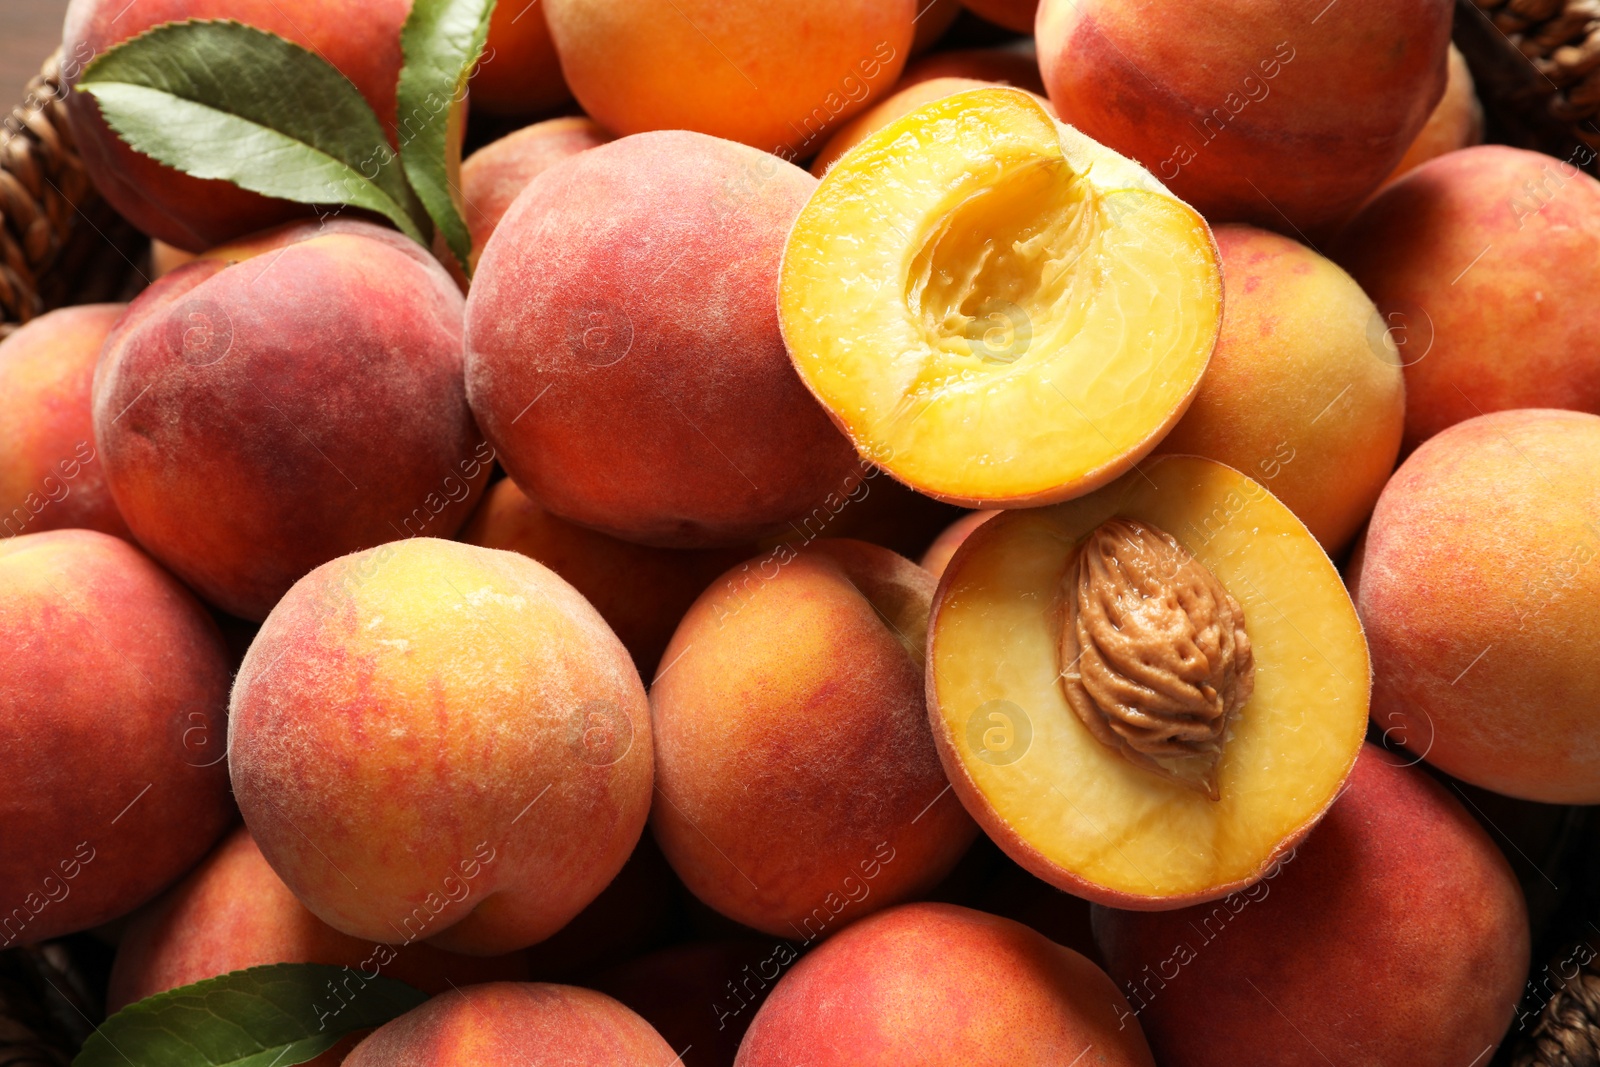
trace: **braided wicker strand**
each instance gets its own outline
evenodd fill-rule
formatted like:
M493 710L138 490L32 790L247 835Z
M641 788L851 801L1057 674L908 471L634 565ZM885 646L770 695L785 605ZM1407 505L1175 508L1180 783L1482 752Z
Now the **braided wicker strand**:
M1566 983L1553 995L1528 1037L1521 1043L1512 1059L1512 1067L1600 1067L1600 960L1591 959L1577 977Z
M1600 147L1600 0L1458 0L1457 36L1478 77L1482 68L1490 68L1485 102L1498 105L1503 127L1531 127L1541 140L1527 145L1566 157L1569 153L1548 142L1553 138L1594 149ZM1573 161L1592 165L1594 152Z
M29 85L26 100L11 111L0 134L0 336L45 310L39 280L59 256L71 232L77 207L93 194L65 122L59 56L52 56Z

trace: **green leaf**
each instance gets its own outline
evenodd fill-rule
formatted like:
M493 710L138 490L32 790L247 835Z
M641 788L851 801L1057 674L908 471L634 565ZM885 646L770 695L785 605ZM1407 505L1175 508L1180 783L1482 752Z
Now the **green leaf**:
M415 0L401 35L404 63L398 83L398 128L401 160L407 175L430 216L464 270L469 270L470 235L458 204L460 139L467 82L484 46L495 0Z
M399 981L346 968L315 964L275 964L242 970L146 998L110 1016L86 1042L72 1067L284 1067L309 1061L353 1031L378 1027L428 1000L427 996Z
M94 95L108 124L134 150L196 177L225 180L250 191L306 204L341 204L381 213L414 240L425 242L419 223L425 218L405 180L379 120L355 86L320 56L280 37L232 21L192 21L163 24L107 51L87 66L77 88Z

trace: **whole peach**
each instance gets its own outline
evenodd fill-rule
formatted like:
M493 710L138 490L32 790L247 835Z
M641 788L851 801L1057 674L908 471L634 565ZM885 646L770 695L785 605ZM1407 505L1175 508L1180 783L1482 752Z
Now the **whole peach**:
M129 542L91 530L61 530L0 539L0 756L0 822L6 837L0 863L0 947L31 944L103 923L136 909L199 860L235 817L228 797L223 738L229 670L221 635L200 604L171 576Z
M93 388L95 435L113 497L137 540L211 603L242 618L261 620L290 585L313 567L351 551L414 534L452 536L469 515L494 458L478 433L466 404L460 357L462 295L438 263L415 243L370 223L337 221L327 224L301 223L215 250L159 281L134 301L106 343Z
M486 247L467 304L467 390L474 414L510 475L555 515L635 542L679 547L737 544L782 531L842 483L855 464L854 452L804 386L789 361L777 322L777 275L787 232L817 182L798 168L763 152L697 133L671 131L636 135L581 152L534 178L505 215Z
M1331 254L1373 298L1399 344L1408 392L1404 449L1408 452L1444 428L1483 413L1530 406L1600 412L1600 308L1590 297L1600 284L1600 182L1552 156L1499 145L1485 145L1448 153L1416 168L1375 196L1340 237Z
M676 0L662 4L623 0L542 0L568 84L586 113L619 136L656 130L691 130L732 140L791 159L807 158L821 147L828 133L899 76L912 45L919 0L792 0L784 5L730 4L717 0Z
M652 752L646 697L625 649L581 595L543 566L523 556L428 538L414 538L338 559L311 572L275 607L244 660L231 700L229 761L235 796L262 853L298 898L323 921L354 938L430 943L448 950L491 956L524 947L554 934L593 900L622 867L643 828L650 801Z
M58 309L31 321L0 343L0 531L6 536L64 528L87 528L127 538L131 536L110 495L94 443L90 399L95 364L104 341L125 305L97 304Z
M1592 521L1600 502L1600 416L1553 410L1516 410L1469 419L1428 440L1400 467L1378 500L1360 563L1356 601L1371 648L1374 676L1371 714L1375 726L1431 764L1468 782L1523 799L1570 804L1600 804L1600 685L1589 650L1600 640L1600 542Z
M1039 59L1050 98L1064 118L1093 138L1136 160L1212 222L1247 222L1287 232L1322 230L1352 215L1398 164L1444 92L1453 6L1448 0L1344 0L1325 8L1228 0L1199 5L1152 0L1041 0L1037 23Z
M664 549L630 543L566 521L541 508L510 479L502 479L488 493L461 537L463 541L489 548L515 551L539 561L574 586L600 613L632 655L642 677L651 678L675 629L694 601L717 577L751 553L745 549L697 550Z
M1149 1048L1125 1001L1105 973L1082 956L1013 921L954 905L910 904L881 913L851 927L798 962L762 1005L739 1051L736 1067L955 1067L982 1063L1032 1067L1063 1067L1077 1062L1116 1067L1154 1067Z
M1226 225L1214 230L1225 277L1224 317L1218 342L1194 402L1160 447L1163 451L1203 455L1248 474L1290 507L1329 553L1340 553L1370 513L1397 460L1405 418L1405 386L1398 353L1386 335L1372 301L1341 268L1295 240L1248 226Z
M798 551L786 544L722 577L701 596L677 629L651 693L659 799L652 812L652 827L669 861L695 896L738 922L772 934L808 941L931 887L951 869L977 833L973 822L948 790L928 723L923 684L923 646L934 582L927 572L883 548L849 540L824 540Z
M1172 1067L1269 1063L1279 1067L1325 1067L1329 1062L1359 1067L1452 1067L1485 1062L1510 1023L1529 961L1528 919L1520 890L1503 856L1459 802L1421 771L1382 749L1366 746L1345 792L1311 836L1266 879L1219 902L1168 912L1126 912L1094 907L1095 937L1163 1066Z
M677 1053L639 1016L601 993L575 987L533 983L490 983L439 996L374 1031L344 1061L346 1067L393 1067L400 1064L439 1067L665 1067L676 1062Z
M281 36L316 53L350 79L374 110L395 145L397 83L402 62L400 31L411 10L410 0L215 0L70 0L63 31L62 68L67 88L76 84L87 64L114 46L165 23L195 19L229 19ZM93 97L83 92L69 92L65 99L75 145L96 187L118 212L147 234L186 251L198 252L253 231L314 213L312 206L261 196L224 181L194 178L133 150L106 124Z

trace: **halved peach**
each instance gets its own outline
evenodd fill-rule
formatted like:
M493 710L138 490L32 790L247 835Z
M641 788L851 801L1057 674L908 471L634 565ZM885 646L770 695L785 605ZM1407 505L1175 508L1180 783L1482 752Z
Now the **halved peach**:
M929 705L936 742L953 788L983 828L1016 862L1057 887L1094 901L1129 910L1162 910L1222 897L1261 878L1323 816L1352 769L1363 738L1370 691L1370 661L1357 615L1332 563L1303 524L1266 489L1230 468L1200 457L1164 455L1089 496L1052 508L1007 512L979 526L957 552L939 585L929 637Z
M784 337L800 376L861 453L913 488L946 501L976 508L1057 503L1109 483L1150 451L1184 412L1203 374L1219 333L1222 293L1217 250L1206 222L1139 166L1052 119L1031 94L1013 88L984 88L938 99L876 131L836 161L799 216L786 245L778 304Z

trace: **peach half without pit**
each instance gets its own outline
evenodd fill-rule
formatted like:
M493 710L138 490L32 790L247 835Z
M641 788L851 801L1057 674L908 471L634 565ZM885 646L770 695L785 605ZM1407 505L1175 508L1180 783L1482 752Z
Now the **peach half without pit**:
M1185 412L1219 336L1222 290L1217 251L1206 222L1137 165L1052 119L1034 96L1013 88L987 88L946 96L890 123L836 161L799 216L785 248L778 303L784 337L801 378L861 453L913 488L947 502L976 508L1057 503L1109 483L1150 451Z
M1005 513L978 526L948 564L936 597L929 635L929 704L936 744L954 789L982 827L1017 863L1054 886L1095 902L1132 910L1164 910L1220 897L1256 881L1319 820L1351 771L1364 735L1370 688L1369 657L1357 615L1332 563L1299 518L1261 486L1229 467L1198 457L1165 455L1095 493L1059 506Z

